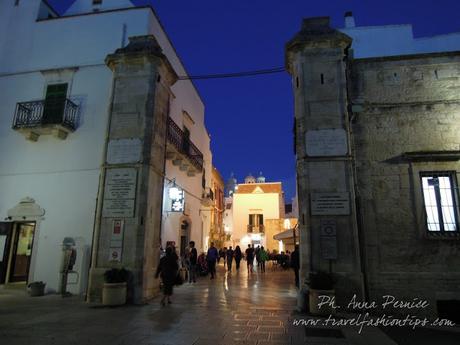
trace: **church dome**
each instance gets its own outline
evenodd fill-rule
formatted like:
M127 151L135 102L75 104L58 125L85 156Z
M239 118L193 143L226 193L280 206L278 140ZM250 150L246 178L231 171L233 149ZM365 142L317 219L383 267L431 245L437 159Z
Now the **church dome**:
M262 174L262 172L260 172L259 176L257 178L257 183L265 183L266 179Z
M246 176L245 181L246 184L256 183L256 180L254 176L253 177L251 173L250 172L248 176Z

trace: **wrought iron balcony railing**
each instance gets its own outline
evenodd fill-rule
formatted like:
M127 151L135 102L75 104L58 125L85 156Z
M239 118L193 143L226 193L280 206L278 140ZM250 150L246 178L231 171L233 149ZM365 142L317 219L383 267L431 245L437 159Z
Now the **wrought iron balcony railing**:
M168 116L168 125L167 136L168 140L175 148L179 152L185 156L191 163L194 167L200 171L202 171L203 167L203 155L200 151L192 142L172 119Z
M247 225L247 232L250 233L263 233L265 232L265 228L263 224L259 225Z
M46 126L49 125L60 125L72 131L73 131L77 128L78 116L78 106L68 99L54 101L44 100L33 101L17 103L16 110L13 122L13 129L33 128Z

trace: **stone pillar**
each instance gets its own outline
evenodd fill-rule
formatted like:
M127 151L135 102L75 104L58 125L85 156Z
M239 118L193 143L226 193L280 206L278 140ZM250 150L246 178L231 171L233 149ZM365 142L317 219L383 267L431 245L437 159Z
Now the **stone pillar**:
M109 113L109 122L104 161L99 189L89 286L89 301L100 301L104 272L111 267L123 267L132 272L132 280L129 285L128 298L135 303L141 303L157 294L158 283L153 277L159 258L160 237L167 123L169 111L170 86L178 79L176 74L153 36L131 37L128 45L107 56L106 63L113 72L112 98Z
M295 104L296 163L298 190L301 267L301 284L311 271L321 271L332 272L337 279L336 291L338 302L347 300L350 294L355 293L359 296L363 294L359 241L355 204L354 177L347 105L347 82L346 75L347 49L351 44L351 38L329 26L329 17L304 19L301 31L286 45L286 61L287 69L292 76Z

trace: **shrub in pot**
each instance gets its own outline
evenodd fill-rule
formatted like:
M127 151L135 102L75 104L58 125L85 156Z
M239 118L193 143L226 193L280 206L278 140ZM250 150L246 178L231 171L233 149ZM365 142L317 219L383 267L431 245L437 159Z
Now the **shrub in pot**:
M309 278L309 309L311 314L318 315L328 315L332 314L336 311L331 305L334 300L335 303L335 292L334 287L335 281L333 277L330 273L319 271L321 272L314 272L310 273ZM320 302L324 303L320 308L319 304ZM325 303L323 302L329 301L332 303Z
M30 288L30 296L34 297L39 296L43 296L44 294L45 287L46 283L44 283L41 281L36 281L31 283L27 286Z
M123 268L113 268L104 272L104 282L102 296L102 301L103 305L112 306L122 305L126 303L127 291L127 284L129 276L129 272Z

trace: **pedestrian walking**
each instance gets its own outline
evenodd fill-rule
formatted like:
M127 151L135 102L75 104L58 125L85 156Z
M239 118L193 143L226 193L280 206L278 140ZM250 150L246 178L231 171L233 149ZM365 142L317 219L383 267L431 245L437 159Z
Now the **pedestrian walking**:
M224 263L224 268L226 265L227 251L227 247L224 247L222 252Z
M223 258L224 254L223 256L223 250L221 247L218 251L217 263L219 264L220 263L220 259Z
M299 268L300 270L299 246L295 244L295 248L294 252L291 253L290 264L295 273L295 283L297 288L299 288Z
M161 276L162 281L163 285L163 297L161 300L161 305L165 306L165 302L167 298L168 304L171 304L171 297L173 294L173 287L176 281L178 273L178 269L177 256L174 252L174 249L171 247L166 247L166 255L161 259L156 272L155 277Z
M189 260L188 258L189 264L189 283L196 283L197 265L197 261L198 257L196 248L195 247L195 243L194 241L190 241L189 246L190 250L189 255Z
M262 274L263 273L265 273L265 262L269 259L269 255L268 255L267 251L265 251L263 246L262 246L259 251L259 257L258 262L260 262L260 266Z
M257 266L260 267L260 255L259 257L260 251L260 246L257 246L257 249L256 247L254 251L255 253L255 257L257 262Z
M211 278L209 279L213 279L215 278L216 270L216 262L218 259L219 255L218 250L214 247L214 243L211 243L211 245L207 253L207 259L209 272L211 273Z
M254 250L255 249L251 248L251 244L248 244L248 247L245 252L246 254L246 258L247 264L248 274L250 273L252 274L253 272Z
M239 271L240 266L240 262L242 258L242 254L241 250L239 246L236 246L234 253L235 260L236 266L236 270Z
M231 272L232 270L232 265L234 254L234 250L233 252L232 246L230 246L226 253L226 260L228 271Z

